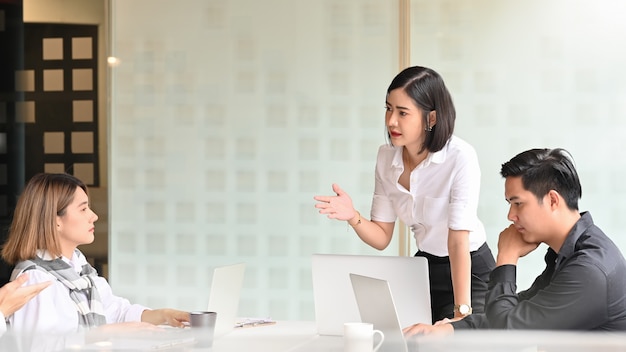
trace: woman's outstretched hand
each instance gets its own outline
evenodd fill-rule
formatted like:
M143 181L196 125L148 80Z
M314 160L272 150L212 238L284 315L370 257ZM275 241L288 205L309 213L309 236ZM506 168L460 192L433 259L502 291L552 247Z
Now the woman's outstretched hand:
M0 288L0 310L4 315L6 317L12 314L19 309L44 289L53 283L50 281L43 282L26 286L21 286L28 281L28 273L24 273L19 276L13 281L8 283Z
M319 214L326 214L328 218L346 221L353 219L356 215L356 212L353 206L352 200L348 194L340 188L337 184L333 184L332 188L336 195L332 196L315 196L314 198L317 202L314 206L319 209Z

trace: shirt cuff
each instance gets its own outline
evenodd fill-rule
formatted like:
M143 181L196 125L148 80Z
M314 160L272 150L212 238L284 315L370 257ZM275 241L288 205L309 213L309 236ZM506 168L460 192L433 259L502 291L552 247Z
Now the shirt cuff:
M472 314L460 320L450 323L455 330L460 329L487 329L489 328L486 317L482 312L477 314Z
M131 322L133 321L140 322L141 320L142 313L146 310L151 310L150 308L137 304L133 304L128 310L125 316L125 322Z
M498 283L511 282L516 283L516 265L507 264L503 265L494 268L490 274L490 280L488 286L490 290L494 285Z

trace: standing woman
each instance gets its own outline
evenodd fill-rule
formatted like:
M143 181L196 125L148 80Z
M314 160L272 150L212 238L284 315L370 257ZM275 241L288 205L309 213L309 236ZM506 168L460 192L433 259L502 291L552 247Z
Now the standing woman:
M389 246L397 217L410 227L417 244L418 251L415 256L427 257L429 265L432 316L433 322L448 318L460 318L475 312L483 312L489 274L495 266L494 258L486 242L485 230L477 215L477 209L480 186L480 170L474 147L454 135L455 109L450 95L440 75L431 69L417 66L405 69L394 78L387 91L385 121L390 143L379 147L375 172L375 186L371 210L371 220L366 219L354 208L350 196L335 184L331 185L336 196L316 196L316 208L330 218L347 221L363 241L374 248L382 250Z
M42 333L58 335L72 333L112 323L141 322L157 325L164 324L180 327L189 320L189 313L171 309L160 309L152 310L137 304L131 304L127 299L115 296L106 280L98 275L77 246L93 242L95 225L98 216L90 209L87 188L83 182L68 174L38 174L29 181L18 201L6 243L2 249L2 257L7 263L16 265L11 280L28 273L28 284L52 281L52 285L41 292L10 317L9 321L13 331L31 333Z

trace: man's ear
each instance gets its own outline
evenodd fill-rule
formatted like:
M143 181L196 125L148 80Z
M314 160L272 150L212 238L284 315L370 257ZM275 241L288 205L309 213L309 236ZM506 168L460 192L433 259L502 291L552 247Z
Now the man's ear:
M554 209L558 208L563 200L559 193L558 192L554 190L550 190L547 195L548 200L551 208Z

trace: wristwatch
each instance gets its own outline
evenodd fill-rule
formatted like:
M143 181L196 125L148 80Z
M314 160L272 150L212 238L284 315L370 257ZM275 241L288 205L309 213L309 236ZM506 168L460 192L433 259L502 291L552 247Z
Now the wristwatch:
M455 305L454 308L454 312L457 313L457 312L462 316L464 317L471 314L472 312L472 307L466 304L462 304L458 305Z

